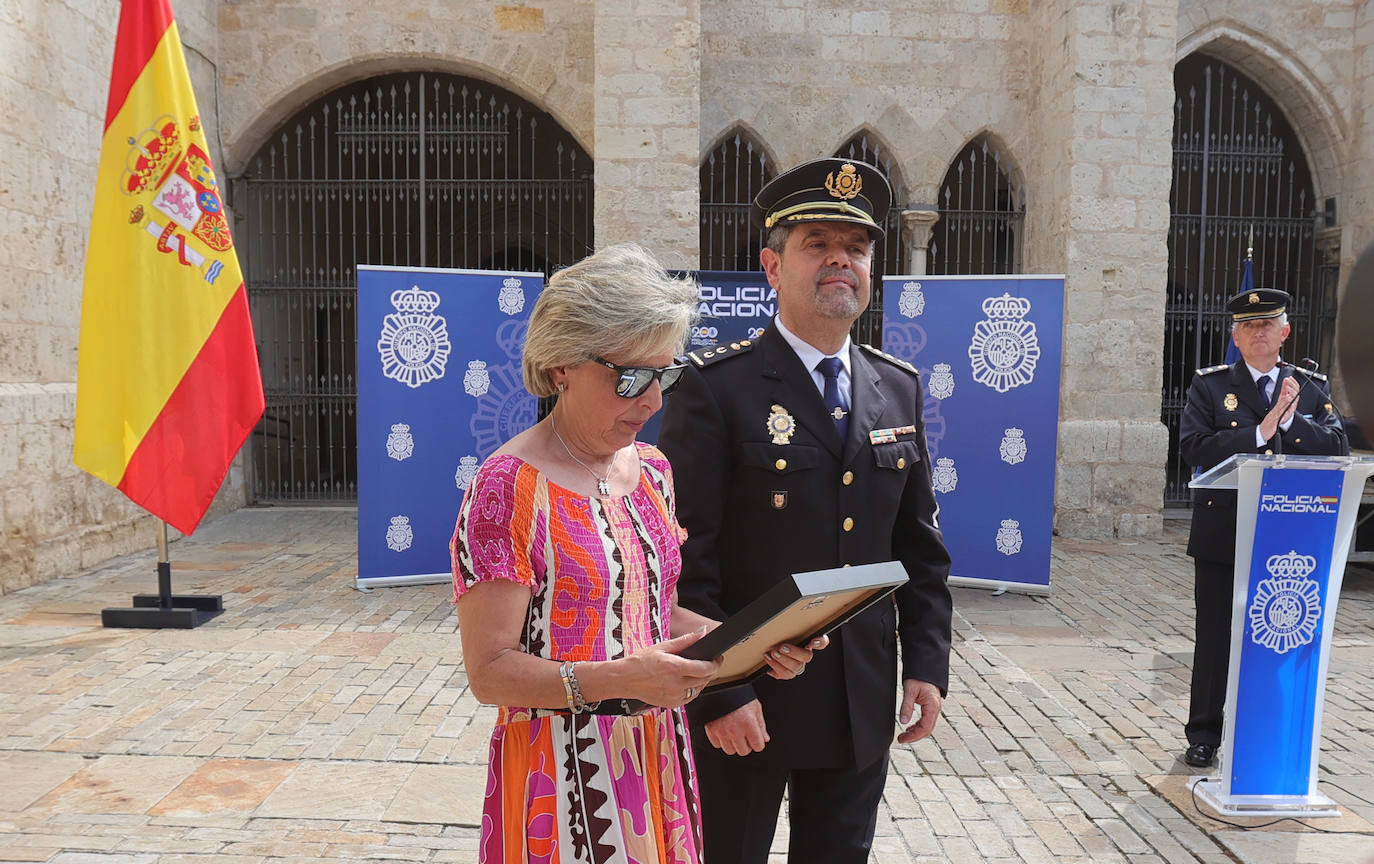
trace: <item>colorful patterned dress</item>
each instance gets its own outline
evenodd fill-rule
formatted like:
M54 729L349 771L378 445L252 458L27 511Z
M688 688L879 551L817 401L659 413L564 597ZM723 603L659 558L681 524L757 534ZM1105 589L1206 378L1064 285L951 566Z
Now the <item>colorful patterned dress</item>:
M451 544L456 600L478 582L503 578L529 587L531 596L521 641L523 651L555 661L617 659L669 638L672 599L681 568L680 544L685 535L676 520L669 464L659 450L640 443L640 483L627 497L588 498L551 483L539 470L514 456L493 456L482 465L464 498ZM492 736L480 844L480 860L486 864L573 864L698 864L701 841L697 784L683 710L654 709L637 716L577 714L562 710L501 706Z

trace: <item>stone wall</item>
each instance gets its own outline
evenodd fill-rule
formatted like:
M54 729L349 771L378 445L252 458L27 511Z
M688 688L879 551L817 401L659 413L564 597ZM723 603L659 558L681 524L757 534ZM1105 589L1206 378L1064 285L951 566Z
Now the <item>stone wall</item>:
M1176 16L1172 0L1133 4L1083 4L1064 0L1039 5L1038 96L1032 125L1039 130L1064 130L1065 138L1045 134L1036 141L1028 173L1041 189L1027 233L1027 271L1066 273L1064 356L1062 376L1056 528L1066 534L1136 536L1156 533L1161 527L1162 467L1167 453L1167 434L1160 413L1171 155L1173 46Z
M323 93L341 85L380 74L415 69L433 69L482 78L511 91L549 112L589 152L594 152L593 19L597 4L564 0L541 3L459 3L436 0L378 4L362 0L341 0L329 3L284 3L277 0L225 0L218 4L224 137L228 151L227 173L235 175L282 122Z
M656 253L667 267L693 269L697 266L699 245L698 139L701 77L700 50L700 11L696 0L600 0L595 5L595 144L592 152L596 163L594 218L597 246L634 240Z
M738 123L752 132L770 155L778 172L807 159L830 155L860 130L896 159L898 178L910 191L907 204L935 204L938 187L953 157L978 133L991 130L1017 160L1027 134L1026 115L1031 32L1025 19L1032 0L870 0L858 6L845 0L820 0L801 4L785 0L740 3L729 0L706 0L702 8L701 150L703 154Z

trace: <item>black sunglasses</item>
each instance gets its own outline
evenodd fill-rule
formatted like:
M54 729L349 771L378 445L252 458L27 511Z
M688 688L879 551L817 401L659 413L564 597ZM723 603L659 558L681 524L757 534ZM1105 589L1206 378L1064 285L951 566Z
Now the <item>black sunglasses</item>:
M677 386L683 373L687 367L685 363L677 363L664 367L622 366L611 362L599 356L592 356L594 361L616 372L618 376L615 393L622 398L637 398L645 392L653 381L658 380L661 387L662 394L666 396Z

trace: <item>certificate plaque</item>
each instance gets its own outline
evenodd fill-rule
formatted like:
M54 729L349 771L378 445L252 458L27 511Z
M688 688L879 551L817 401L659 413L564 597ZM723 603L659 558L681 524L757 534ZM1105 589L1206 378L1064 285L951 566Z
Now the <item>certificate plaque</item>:
M769 669L763 657L767 650L781 643L802 645L835 629L909 580L900 561L878 563L800 573L783 580L687 648L681 655L693 659L723 658L720 674L702 691L708 693L748 683Z

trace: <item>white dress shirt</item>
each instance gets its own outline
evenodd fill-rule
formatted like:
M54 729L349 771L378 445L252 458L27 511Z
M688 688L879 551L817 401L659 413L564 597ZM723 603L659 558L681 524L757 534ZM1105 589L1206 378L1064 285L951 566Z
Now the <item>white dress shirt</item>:
M824 376L816 367L821 360L829 356L835 356L841 361L841 369L838 379L838 386L843 398L843 404L852 406L850 355L851 338L847 335L839 352L834 355L825 354L790 331L778 316L774 320L776 327L786 342L790 345L809 372L819 392L824 396Z

